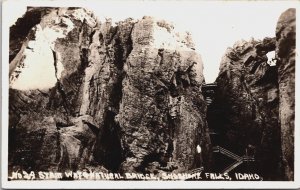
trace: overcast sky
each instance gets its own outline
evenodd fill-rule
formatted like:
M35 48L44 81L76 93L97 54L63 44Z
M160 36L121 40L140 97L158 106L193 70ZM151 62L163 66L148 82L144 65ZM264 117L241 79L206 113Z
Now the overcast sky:
M67 6L81 6L86 7L94 12L98 16L100 20L104 20L105 17L110 18L115 22L131 17L136 19L140 19L145 15L152 16L169 21L174 23L176 30L181 31L187 31L191 32L194 41L196 45L196 49L201 55L204 65L204 74L207 82L213 82L218 74L220 61L227 47L231 47L236 41L243 39L248 40L252 37L256 39L262 39L265 37L274 37L277 20L282 12L291 7L300 6L299 1L264 1L260 2L254 1L246 1L242 2L236 1L148 1L99 1L91 3L90 1L86 2L67 1L63 4L57 1L56 3L42 4L46 6L52 5ZM20 4L11 10L10 23L14 23L17 18L23 15L26 8Z

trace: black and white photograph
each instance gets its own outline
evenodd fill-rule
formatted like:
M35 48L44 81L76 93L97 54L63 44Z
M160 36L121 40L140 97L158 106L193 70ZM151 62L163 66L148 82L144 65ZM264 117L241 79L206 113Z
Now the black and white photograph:
M299 131L296 127L299 122L299 105L295 103L298 92L296 79L299 75L295 65L300 56L296 46L296 17L300 1L156 1L150 0L118 1L25 1L7 0L2 5L2 76L1 179L3 188L166 188L225 188L229 187L248 188L262 187L285 188L300 188L299 177Z

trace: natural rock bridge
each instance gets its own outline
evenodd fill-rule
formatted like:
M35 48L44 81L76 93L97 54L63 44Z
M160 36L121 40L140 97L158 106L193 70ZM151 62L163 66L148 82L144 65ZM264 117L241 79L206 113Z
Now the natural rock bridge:
M129 18L113 24L111 19L102 22L90 11L80 8L44 7L28 7L27 12L10 28L9 57L9 118L8 169L9 173L19 169L41 171L79 171L87 167L100 172L114 172L150 173L187 171L191 173L199 173L203 169L207 172L236 172L257 173L266 180L294 180L294 143L295 93L295 9L289 9L280 17L276 30L276 36L258 40L239 40L232 47L227 49L221 60L218 76L215 83L204 84L203 63L193 43L191 33L178 34L174 26L166 21L146 16L138 20ZM276 63L268 63L268 54L274 50ZM197 153L195 157L195 144L201 148ZM41 63L35 60L46 60Z

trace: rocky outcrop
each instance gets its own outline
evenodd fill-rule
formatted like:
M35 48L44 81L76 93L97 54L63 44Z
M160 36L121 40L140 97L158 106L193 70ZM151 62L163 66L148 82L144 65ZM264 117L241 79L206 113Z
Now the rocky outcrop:
M77 170L88 168L104 171L123 172L158 172L162 171L175 172L185 171L202 165L209 168L210 156L210 140L208 134L206 119L206 105L201 92L201 86L204 80L202 72L202 62L200 57L195 51L189 34L178 35L171 24L149 17L136 21L130 19L114 24L109 19L101 24L90 11L80 8L29 8L24 18L31 18L31 14L39 16L35 20L25 19L33 27L19 34L18 40L11 39L11 48L9 106L9 156L10 170L41 170L48 171ZM199 154L195 152L197 144L202 147L203 163L199 163ZM11 35L21 27L22 19L11 30Z
M17 54L10 63L9 117L10 136L9 141L9 160L12 170L22 169L26 170L59 171L67 169L79 169L83 167L87 167L91 162L92 150L97 134L97 129L86 115L79 115L79 107L82 100L81 84L84 76L84 70L87 66L87 55L85 54L90 42L89 38L96 24L96 22L91 13L82 9L52 8L30 8L23 18L31 18L31 15L38 15L33 23L31 19L27 19L28 25L35 26L29 30L27 35L16 39L20 43L19 39L24 39ZM20 28L23 22L20 19L13 28ZM37 19L39 22L35 23Z
M293 180L294 160L294 127L295 99L295 9L290 9L281 15L278 22L276 32L276 38L266 38L261 41L254 40L237 42L234 47L227 50L221 62L219 75L216 81L217 87L217 91L215 94L215 99L208 110L208 119L209 127L221 133L220 143L224 146L240 155L249 154L254 154L255 159L258 164L256 171L266 180ZM276 51L276 63L272 65L268 63L267 52ZM221 118L217 121L213 118Z
M135 25L131 35L132 37L133 48L124 66L125 77L122 83L123 88L122 99L119 113L117 116L123 135L122 141L128 151L125 162L122 165L123 168L145 166L154 161L159 162L162 167L178 168L178 171L185 171L195 166L196 148L197 144L201 144L205 152L208 153L209 139L207 135L205 115L206 107L202 96L199 92L203 81L201 57L191 49L192 45L185 41L181 42L171 29L173 27L161 21L155 21L151 18L145 17ZM169 41L167 37L162 39L158 36L171 36L178 41Z
M221 114L220 121L213 123L212 127L221 132L223 137L222 145L240 155L244 155L253 152L258 163L258 167L257 171L267 180L273 180L280 177L280 169L278 164L280 163L280 128L278 124L278 94L277 71L276 66L271 66L267 63L268 59L266 55L269 52L275 50L275 39L271 38L267 38L262 41L250 40L252 41L240 41L235 44L233 48L228 48L221 62L219 77L216 80L218 88L214 103L215 109L222 110Z
M295 57L296 49L295 51L296 41L296 9L289 9L280 16L277 24L276 33L276 53L278 69L279 98L279 120L281 128L282 154L285 176L287 180L294 180L294 147L295 109Z

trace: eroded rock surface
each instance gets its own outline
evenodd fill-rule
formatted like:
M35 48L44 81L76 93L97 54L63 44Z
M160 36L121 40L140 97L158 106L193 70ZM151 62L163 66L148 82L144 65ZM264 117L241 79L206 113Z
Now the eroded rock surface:
M131 35L132 37L133 48L124 66L125 76L122 84L123 88L122 99L119 113L117 117L123 133L122 140L128 155L126 160L122 165L123 168L145 166L154 161L159 162L164 168L170 162L174 162L174 168L178 168L178 171L185 171L195 167L196 148L197 144L201 144L205 153L208 153L209 147L209 138L207 135L205 115L206 107L202 96L200 90L203 80L201 59L197 53L193 51L186 41L181 42L174 32L169 29L168 25L161 25L160 22L148 17L145 17L135 25ZM163 40L155 35L166 36L170 38L164 37ZM171 37L178 41L168 41Z
M294 124L295 116L295 57L296 51L295 47L296 41L296 9L289 9L280 16L277 24L276 33L276 54L278 61L277 63L278 67L279 98L279 120L281 128L282 151L283 161L285 172L285 176L287 180L294 180L294 134L295 122Z
M235 44L233 48L228 48L221 62L219 75L216 81L218 86L218 90L216 94L216 99L213 106L222 111L220 117L220 121L213 123L214 127L222 133L223 140L222 142L226 147L240 155L245 155L248 150L255 151L255 157L258 163L258 172L266 179L276 179L280 171L279 165L280 161L280 127L278 124L278 94L277 71L276 66L271 66L267 63L268 59L266 55L269 52L275 50L275 39L267 38L262 41L240 41Z
M204 80L202 72L203 67L201 58L194 50L190 34L178 35L171 24L149 17L136 21L128 19L113 25L110 19L103 23L99 22L90 11L80 8L29 8L24 17L31 28L26 32L20 33L18 39L11 39L11 44L9 115L10 138L9 147L9 169L40 170L52 171L79 170L85 168L96 169L101 171L140 172L157 172L164 171L175 172L184 171L203 165L208 168L210 160L210 140L208 135L206 119L206 105L200 90ZM196 160L196 147L198 143L202 148L203 164ZM11 35L22 26L22 18L11 28ZM37 19L29 20L31 14L38 15ZM33 60L39 56L38 61Z
M85 50L89 47L89 37L96 25L96 21L90 12L80 9L73 8L69 9L65 8L29 8L24 18L30 17L30 15L39 15L39 23L31 23L30 19L25 21L29 22L28 25L34 25L28 32L27 36L23 36L24 41L15 57L10 63L9 117L10 133L9 131L10 138L9 145L10 149L9 158L11 169L16 170L16 169L48 171L59 171L67 169L77 170L83 167L87 167L91 162L92 154L91 150L94 145L98 131L79 115L79 109L82 99L81 85L84 75L84 69L87 65ZM13 28L19 28L22 21L21 19Z
M237 42L233 47L227 50L221 62L219 75L216 81L217 89L214 101L208 111L208 122L210 127L220 132L220 144L240 155L254 154L257 165L256 171L263 176L264 180L293 180L294 162L294 132L295 102L295 9L289 9L280 16L276 30L276 38L266 38L261 41L254 40ZM266 54L271 51L275 51L276 63L269 64ZM219 118L218 122L213 118Z

